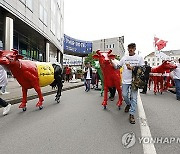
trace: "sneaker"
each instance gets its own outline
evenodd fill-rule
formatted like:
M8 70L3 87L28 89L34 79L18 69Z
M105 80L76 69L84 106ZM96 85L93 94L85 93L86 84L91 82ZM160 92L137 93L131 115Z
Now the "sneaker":
M9 94L11 92L2 92L0 93L4 95L5 94Z
M5 107L4 107L3 111L3 115L7 115L10 110L11 106L11 104L9 104Z
M127 112L125 113L129 112L129 110L131 105L126 105L124 112Z
M130 113L129 117L129 121L131 124L135 124L135 120L134 115L131 115Z

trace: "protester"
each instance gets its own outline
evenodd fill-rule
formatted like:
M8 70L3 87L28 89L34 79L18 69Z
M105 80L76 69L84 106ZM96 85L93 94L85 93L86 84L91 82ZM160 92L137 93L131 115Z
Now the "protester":
M0 105L5 108L3 110L3 115L7 115L9 113L11 106L11 104L9 104L4 100L1 98L0 99Z
M96 84L96 72L97 72L95 68L92 67L92 74L91 85L92 85L91 89L94 89Z
M90 84L92 77L92 69L90 63L89 62L85 64L84 73L84 79L85 89L86 87L85 91L88 92L90 89Z
M137 101L137 96L138 90L133 90L135 89L131 88L132 84L132 71L134 66L140 66L144 65L144 61L143 58L135 53L136 48L136 44L134 43L132 43L128 45L128 47L129 55L123 57L116 66L113 64L113 60L112 63L118 70L121 67L123 67L122 78L122 93L124 100L126 104L125 110L123 111L128 112L129 112L129 121L131 124L135 124L135 120L134 116L136 111ZM127 97L129 96L129 88L130 90L130 94L131 98Z
M5 69L0 65L0 84L1 90L1 94L8 94L10 93L6 91L6 87L8 83L7 77L7 73Z
M67 64L66 69L66 81L69 82L71 73L71 66L70 68Z
M170 74L170 75L174 80L176 91L176 98L179 102L180 100L180 59L179 57L178 62L176 65L177 65L177 68L173 70Z
M145 72L144 77L145 75L145 81L146 83L142 91L142 92L139 93L146 94L147 92L147 87L149 79L149 73L151 72L151 68L148 64L146 60L145 62L145 65L144 65L146 69Z
M116 91L116 87L110 87L109 90L110 94L109 98L112 102L114 99Z

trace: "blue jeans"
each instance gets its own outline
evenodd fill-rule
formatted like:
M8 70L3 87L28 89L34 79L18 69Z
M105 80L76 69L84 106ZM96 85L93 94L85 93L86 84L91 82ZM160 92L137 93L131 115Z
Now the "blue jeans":
M180 79L174 79L176 91L176 99L180 99Z
M122 93L124 100L127 105L131 105L129 112L130 114L134 115L136 110L137 102L137 95L138 91L135 91L131 89L131 84L122 84Z
M90 89L90 83L91 79L85 79L84 84L86 88L85 91L89 91Z

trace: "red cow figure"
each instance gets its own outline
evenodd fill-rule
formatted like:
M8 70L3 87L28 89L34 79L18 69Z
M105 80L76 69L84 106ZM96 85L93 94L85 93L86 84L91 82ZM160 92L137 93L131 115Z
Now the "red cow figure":
M29 89L34 88L38 95L39 99L39 100L36 105L40 109L44 108L43 107L43 101L44 101L41 90L40 86L52 85L50 86L55 87L57 85L58 89L55 101L56 100L59 104L60 95L61 97L62 84L62 80L61 76L62 70L57 64L53 64L42 62L36 62L28 60L22 60L23 56L19 55L17 50L12 49L14 50L10 51L5 51L7 50L0 51L0 65L2 65L11 71L13 75L17 80L22 87L22 91L23 95L22 101L19 107L19 108L23 108L23 111L26 111L27 95L28 88ZM45 84L41 82L43 79L46 83Z
M171 61L167 60L165 61L160 65L156 67L151 69L150 80L153 80L154 84L154 93L156 96L156 93L160 91L161 95L164 89L163 84L164 79L163 74L164 72L169 70L174 69L177 67L175 64L171 63ZM150 81L149 83L149 88L150 86ZM159 87L159 83L160 85L160 90Z
M114 68L112 64L110 63L110 59L114 59L116 55L110 54L112 51L113 50L106 51L102 51L98 50L94 56L93 54L93 58L96 59L100 60L99 61L103 76L104 80L104 99L102 103L102 104L104 107L105 110L106 108L108 97L108 88L112 87L116 87L117 91L118 91L119 99L117 103L117 107L118 106L120 110L120 108L122 104L122 92L120 82L120 71L115 69Z

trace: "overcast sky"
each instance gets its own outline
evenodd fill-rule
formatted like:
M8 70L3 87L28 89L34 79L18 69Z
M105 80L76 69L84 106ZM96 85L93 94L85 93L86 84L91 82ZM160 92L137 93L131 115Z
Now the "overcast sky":
M137 50L141 52L143 57L154 50L153 43L154 36L158 37L167 41L168 41L167 45L163 50L169 50L180 49L180 0L64 0L64 32L71 37L82 40L90 41L95 40L107 38L117 37L124 36L125 40L125 49L127 48L127 44L134 42L137 44Z

